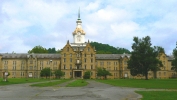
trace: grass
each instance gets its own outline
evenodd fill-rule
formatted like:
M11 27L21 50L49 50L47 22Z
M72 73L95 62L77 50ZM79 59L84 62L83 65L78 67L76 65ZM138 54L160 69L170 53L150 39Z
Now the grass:
M135 91L138 93L144 96L143 97L141 100L176 100L177 96L176 93L177 95L177 91Z
M63 80L55 81L50 82L40 83L30 85L30 86L43 87L53 86L66 82L70 80L64 79Z
M26 83L36 82L49 81L49 79L39 79L35 78L37 79L33 78L27 78L29 79L23 78L9 78L7 82L4 82L2 78L0 78L0 86L3 85L17 84Z
M117 79L115 80L96 80L96 81L112 85L116 86L127 87L141 88L154 89L177 89L177 85L175 84L177 84L177 80L175 79L153 79L149 80L135 79Z
M88 84L85 80L79 79L81 80L76 80L68 84L67 87L79 87L86 86Z

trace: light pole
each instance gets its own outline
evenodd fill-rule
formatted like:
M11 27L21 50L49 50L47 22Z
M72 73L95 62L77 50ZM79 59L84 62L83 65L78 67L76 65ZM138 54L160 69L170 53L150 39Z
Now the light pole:
M51 70L52 64L52 60L50 60L50 82L51 80Z

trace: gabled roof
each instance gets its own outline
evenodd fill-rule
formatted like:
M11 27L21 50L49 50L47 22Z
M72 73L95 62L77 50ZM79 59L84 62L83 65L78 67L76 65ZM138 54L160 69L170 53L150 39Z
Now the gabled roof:
M175 58L172 56L166 56L168 60L173 60Z
M96 54L96 59L119 59L124 57L128 57L128 58L132 55L128 54Z
M18 59L25 58L29 58L30 56L30 55L34 58L56 58L54 59L59 58L61 58L61 55L59 54L35 54L21 53L9 53L11 54L7 53L0 54L2 55L2 58L20 58Z

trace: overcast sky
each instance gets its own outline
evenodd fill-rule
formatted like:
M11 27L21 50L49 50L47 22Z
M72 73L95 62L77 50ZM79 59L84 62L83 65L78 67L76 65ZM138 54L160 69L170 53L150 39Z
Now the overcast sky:
M75 29L79 6L80 10L82 23L83 28L86 33L86 40L94 41L105 44L108 44L115 47L119 47L129 49L131 52L131 46L133 42L133 37L137 36L140 38L147 36L147 35L151 37L151 41L153 46L162 46L165 50L166 54L171 54L176 45L177 37L177 0L0 0L0 53L12 53L13 51L17 53L26 53L35 46L40 45L46 48L50 48L54 47L57 49L62 49L68 40L73 43L73 38L72 33Z

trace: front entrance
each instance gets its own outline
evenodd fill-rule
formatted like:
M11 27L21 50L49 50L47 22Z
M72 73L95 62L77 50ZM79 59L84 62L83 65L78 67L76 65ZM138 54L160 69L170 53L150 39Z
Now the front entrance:
M82 71L74 71L74 77L77 78L82 78Z

